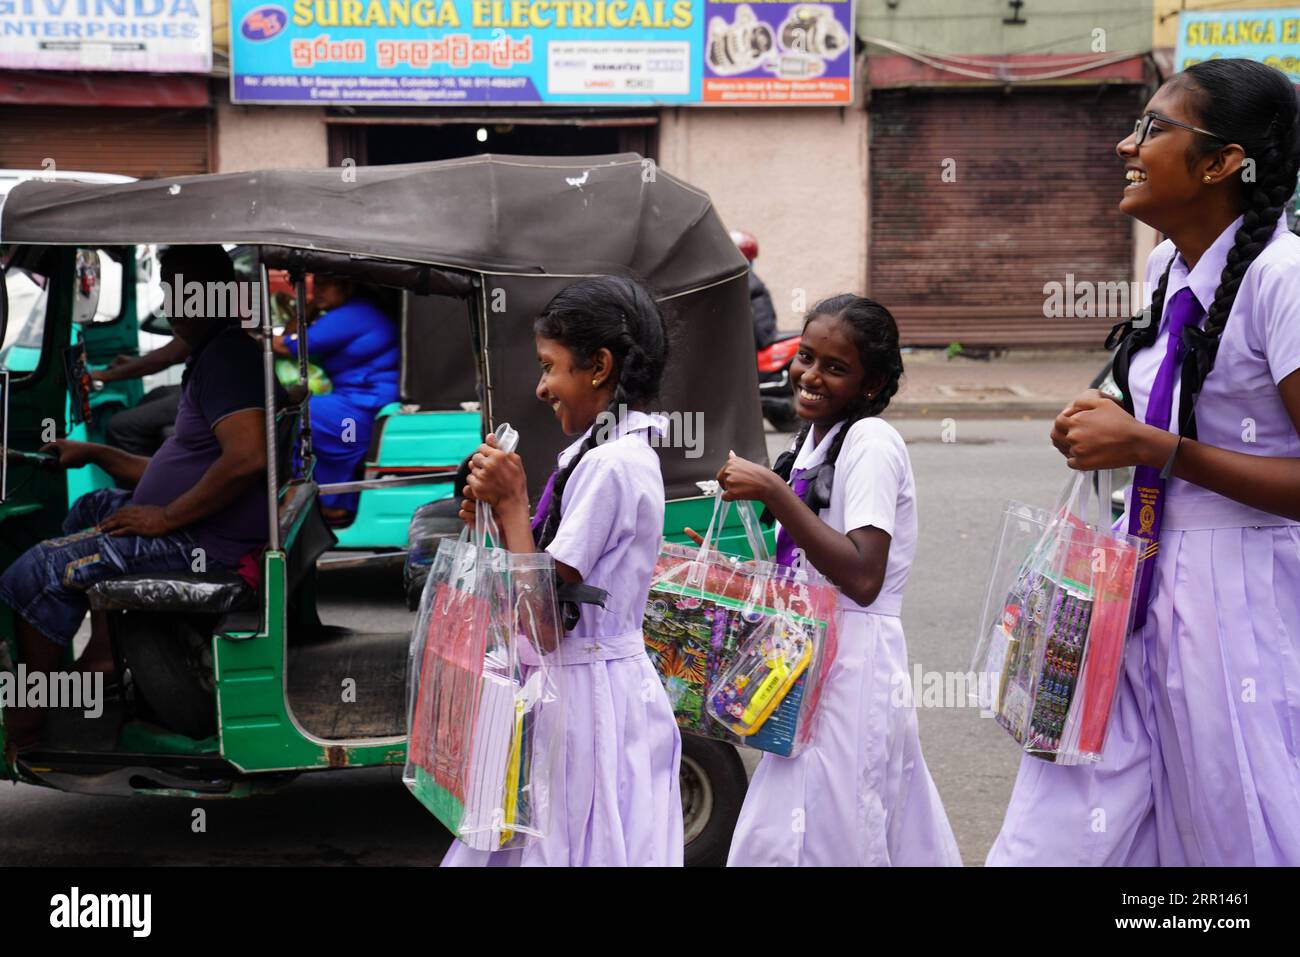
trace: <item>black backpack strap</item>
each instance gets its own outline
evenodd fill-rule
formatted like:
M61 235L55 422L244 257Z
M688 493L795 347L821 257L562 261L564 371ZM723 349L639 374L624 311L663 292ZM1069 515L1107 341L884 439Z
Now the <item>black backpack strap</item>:
M1132 354L1138 337L1133 334L1138 330L1146 330L1159 323L1161 317L1153 316L1150 304L1130 319L1115 325L1108 336L1104 347L1116 349L1112 365L1111 375L1120 394L1121 405L1131 415L1136 415L1129 382ZM1160 282L1167 286L1167 278L1177 254L1167 264ZM1182 397L1187 398L1185 389Z
M583 583L569 584L556 579L556 593L565 632L570 631L577 625L581 613L580 604L590 604L605 608L608 595L607 590Z
M776 459L771 470L781 476L785 482L789 485L789 477L793 468L793 463L797 457L797 450L790 449L781 453ZM759 523L765 526L771 526L775 524L775 519L769 507L765 506L759 516Z
M1120 393L1120 401L1123 408L1131 415L1135 415L1135 409L1129 385L1129 376L1133 339L1131 333L1122 340L1116 350L1111 370L1111 374L1116 386Z

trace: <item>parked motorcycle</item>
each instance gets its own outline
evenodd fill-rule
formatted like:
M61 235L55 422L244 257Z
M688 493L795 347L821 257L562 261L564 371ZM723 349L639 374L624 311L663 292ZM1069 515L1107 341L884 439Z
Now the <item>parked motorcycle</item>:
M757 365L759 377L759 391L763 415L777 431L792 432L798 428L799 420L794 407L793 389L790 377L790 367L798 349L801 336L799 332L778 332L778 338L757 353Z

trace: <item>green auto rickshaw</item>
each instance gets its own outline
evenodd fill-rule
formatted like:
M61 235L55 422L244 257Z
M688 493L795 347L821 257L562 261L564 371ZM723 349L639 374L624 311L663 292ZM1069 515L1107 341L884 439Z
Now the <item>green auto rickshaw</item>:
M668 501L665 538L682 542L684 526L706 527L712 505L698 484L712 478L729 450L756 461L767 460L753 358L745 262L705 195L635 154L553 158L486 155L432 163L366 168L249 172L103 185L28 181L12 189L0 214L5 274L35 277L47 292L39 359L30 371L0 376L5 469L0 476L0 570L38 541L58 535L68 506L67 474L43 470L33 454L50 436L69 432L69 367L62 354L79 337L92 367L108 353L72 330L84 317L96 255L113 255L129 273L141 244L237 244L255 248L261 278L254 332L263 340L269 537L256 590L232 573L134 575L99 583L87 591L92 609L105 613L124 693L96 720L63 722L56 737L19 756L4 748L0 777L82 793L233 797L274 789L298 774L405 763L407 632L373 632L322 623L317 604L317 560L339 541L318 508L320 493L349 490L401 494L404 524L415 505L451 496L451 477L462 456L502 422L514 424L535 496L565 440L533 390L538 376L531 321L554 294L577 277L634 274L655 289L668 317L673 354L661 401L676 440L660 449ZM403 296L405 359L402 403L385 414L391 466L380 474L322 488L314 482L308 402L275 408L267 272L286 269L303 310L308 275L328 275L388 287ZM748 778L731 745L685 735L682 773L688 862L724 858ZM19 664L11 611L0 606L0 669ZM724 531L724 548L747 555L739 519ZM430 373L439 368L459 370L447 383ZM305 384L310 333L299 369ZM343 680L353 681L354 695L339 694Z

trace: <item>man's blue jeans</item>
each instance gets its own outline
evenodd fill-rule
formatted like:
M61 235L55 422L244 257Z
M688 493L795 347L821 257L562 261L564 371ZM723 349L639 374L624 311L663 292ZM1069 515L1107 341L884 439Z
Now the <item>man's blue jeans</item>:
M152 572L190 572L197 543L184 531L153 538L133 535L114 536L97 531L98 524L130 501L131 492L118 489L100 489L78 498L62 525L66 536L41 542L24 552L0 578L0 599L45 636L63 647L72 641L89 607L84 591L99 581L129 574Z

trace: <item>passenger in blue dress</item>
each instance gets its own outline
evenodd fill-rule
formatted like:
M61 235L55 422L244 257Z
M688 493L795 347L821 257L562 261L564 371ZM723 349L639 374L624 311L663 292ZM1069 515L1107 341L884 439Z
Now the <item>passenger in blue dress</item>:
M380 408L399 399L400 363L400 329L397 321L385 312L373 296L348 281L325 276L315 276L311 303L323 312L309 327L308 346L310 359L323 368L332 385L331 392L310 398L310 416L316 461L315 480L322 485L351 480L369 448L374 419ZM344 524L356 511L359 494L321 495L322 513L333 524ZM275 339L273 347L278 354L298 358L298 335L293 331Z

